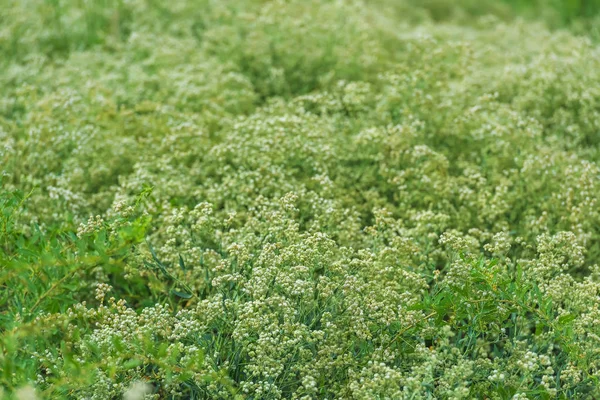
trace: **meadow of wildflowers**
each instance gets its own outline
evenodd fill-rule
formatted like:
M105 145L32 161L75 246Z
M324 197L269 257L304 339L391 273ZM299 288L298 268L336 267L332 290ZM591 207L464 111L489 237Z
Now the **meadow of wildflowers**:
M3 0L0 9L0 399L599 399L600 395L600 47L600 0L452 0Z

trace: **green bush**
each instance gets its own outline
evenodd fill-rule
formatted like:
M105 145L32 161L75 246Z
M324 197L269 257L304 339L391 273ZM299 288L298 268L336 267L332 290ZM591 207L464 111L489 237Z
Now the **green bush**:
M600 313L597 302L600 291L600 51L593 28L599 6L592 1L517 1L201 0L8 1L0 6L0 327L0 398L103 399L334 399L558 399L600 397Z

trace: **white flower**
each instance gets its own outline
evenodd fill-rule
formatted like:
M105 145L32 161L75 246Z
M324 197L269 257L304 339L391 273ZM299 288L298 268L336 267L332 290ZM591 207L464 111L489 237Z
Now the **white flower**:
M123 398L125 400L141 400L148 394L152 394L152 386L146 382L140 381L136 381L131 384L128 390L124 393Z

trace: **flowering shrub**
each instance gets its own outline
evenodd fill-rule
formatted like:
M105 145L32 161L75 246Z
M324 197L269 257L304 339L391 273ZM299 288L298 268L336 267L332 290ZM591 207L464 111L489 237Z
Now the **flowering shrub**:
M7 1L0 19L0 165L0 398L141 399L184 398L229 399L529 399L600 398L600 205L600 50L591 31L587 37L549 29L543 23L514 18L513 2L372 1L280 0L192 1L102 0ZM564 15L575 31L582 31L596 15L591 2L563 14L557 1L543 15Z

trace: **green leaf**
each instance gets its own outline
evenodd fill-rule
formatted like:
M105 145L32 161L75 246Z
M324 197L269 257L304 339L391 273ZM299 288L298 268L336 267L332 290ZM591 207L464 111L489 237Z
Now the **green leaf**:
M188 299L192 297L192 294L178 291L176 290L172 290L171 293L179 297L184 299Z
M164 269L164 266L158 258L156 253L153 247L150 242L147 242L151 255L153 259L157 264L160 267Z
M558 318L558 324L561 325L566 325L576 319L576 315L570 314L565 314L567 315L562 315L562 316Z
M132 359L123 363L123 369L127 370L130 369L134 368L143 364L143 361L142 361L138 359Z

